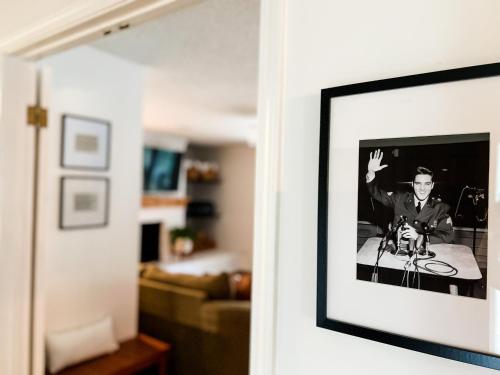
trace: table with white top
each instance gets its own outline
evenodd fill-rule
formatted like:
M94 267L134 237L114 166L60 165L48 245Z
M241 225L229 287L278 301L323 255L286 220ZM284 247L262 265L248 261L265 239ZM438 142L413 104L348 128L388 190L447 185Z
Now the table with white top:
M430 245L430 250L437 254L434 258L426 260L424 256L418 256L419 259L418 264L423 267L418 269L421 275L430 275L440 277L451 285L461 282L471 283L481 279L482 275L471 249L467 246L462 245L441 243ZM411 271L415 271L415 267L413 264L414 255L411 259L407 256L395 255L387 251L380 258L378 265L380 274L385 269L398 270L404 272L407 268ZM373 237L367 240L358 252L357 257L357 264L364 266L374 266L376 262L378 254L378 250L381 238ZM457 273L453 275L446 275L450 268L439 262L447 263L457 269ZM435 272L430 272L423 268L428 262L428 268ZM451 286L450 290L455 289Z

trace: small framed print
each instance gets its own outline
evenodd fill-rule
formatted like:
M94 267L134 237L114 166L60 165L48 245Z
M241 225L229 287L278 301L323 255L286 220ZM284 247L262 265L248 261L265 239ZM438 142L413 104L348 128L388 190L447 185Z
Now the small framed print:
M322 89L318 203L317 326L399 347L499 370L500 362L500 249L497 239L499 235L500 209L500 63L496 63Z
M67 168L97 170L107 170L109 167L110 151L110 124L108 121L80 116L65 114L62 118L61 166Z
M60 229L70 229L105 227L108 223L109 191L109 178L92 177L66 176L61 178L60 183L60 219L59 223Z

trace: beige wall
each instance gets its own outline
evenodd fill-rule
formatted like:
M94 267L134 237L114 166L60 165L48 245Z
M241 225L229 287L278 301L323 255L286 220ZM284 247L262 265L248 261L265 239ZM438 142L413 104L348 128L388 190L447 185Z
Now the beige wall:
M222 146L218 154L218 159L221 170L222 178L220 189L216 191L216 200L221 214L216 223L215 234L220 248L227 249L241 253L247 268L251 268L253 240L254 198L255 166L255 148L243 145Z
M213 199L219 214L217 218L205 221L216 239L218 248L237 252L241 255L243 264L247 269L251 268L253 240L254 198L255 168L255 149L246 145L234 144L235 145L212 146L199 146L191 147L187 158L196 158L206 161L214 161L219 165L221 178L220 184L208 185L201 184L190 187L189 191L195 192L196 196Z

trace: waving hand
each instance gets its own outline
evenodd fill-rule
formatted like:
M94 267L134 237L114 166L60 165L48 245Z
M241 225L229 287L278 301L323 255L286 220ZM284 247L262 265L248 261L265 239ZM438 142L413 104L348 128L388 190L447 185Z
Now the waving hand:
M383 152L381 152L379 148L372 153L370 153L370 159L368 165L368 172L371 173L369 172L375 173L387 167L388 166L387 164L383 165L381 165L382 160L383 156Z

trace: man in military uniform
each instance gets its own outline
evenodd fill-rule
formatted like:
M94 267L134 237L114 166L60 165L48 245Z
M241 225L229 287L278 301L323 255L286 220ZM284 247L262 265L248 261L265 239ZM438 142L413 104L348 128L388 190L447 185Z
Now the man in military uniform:
M381 203L385 206L393 208L394 212L394 217L393 226L397 224L401 216L406 216L408 225L404 227L401 233L403 238L417 240L420 234L424 234L424 228L430 232L429 238L431 243L453 243L454 233L451 218L448 214L449 206L443 202L439 198L430 196L432 190L434 186L432 171L424 167L418 167L412 183L413 193L409 192L403 192L389 193L383 190L377 185L375 173L385 168L389 165L381 165L383 153L378 149L370 154L366 178L367 188L372 197Z

